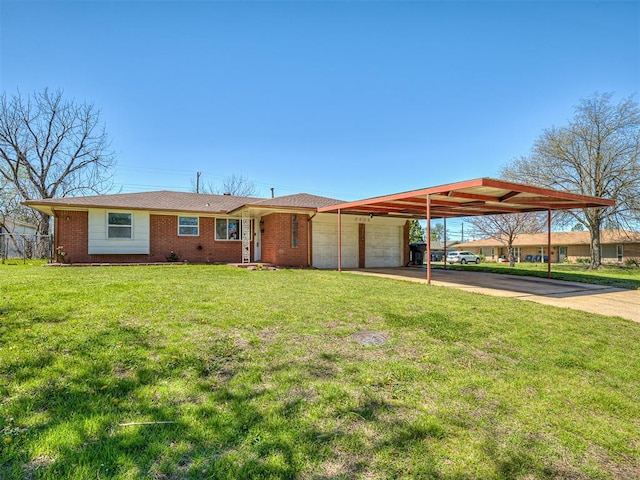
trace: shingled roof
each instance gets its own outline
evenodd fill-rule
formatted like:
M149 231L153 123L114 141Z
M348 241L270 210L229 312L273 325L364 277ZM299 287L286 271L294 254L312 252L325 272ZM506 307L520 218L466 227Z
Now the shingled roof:
M588 231L573 231L569 232L551 232L551 243L555 245L589 245L590 241L590 235ZM606 244L631 243L640 243L640 233L622 230L601 230L601 243ZM536 234L519 234L513 242L513 246L535 246L547 244L547 233L540 233ZM506 241L501 242L496 239L488 238L457 244L455 248L492 247L506 245Z
M265 199L250 203L253 206L280 207L303 208L315 209L317 208L326 207L344 202L343 201L326 197L318 196L305 193L296 194Z
M167 211L178 212L189 212L209 214L227 214L246 206L281 207L312 209L342 202L338 200L303 193L267 199L263 198L166 191L154 191L148 192L57 198L25 201L25 205L44 210L59 208L111 208L135 210Z

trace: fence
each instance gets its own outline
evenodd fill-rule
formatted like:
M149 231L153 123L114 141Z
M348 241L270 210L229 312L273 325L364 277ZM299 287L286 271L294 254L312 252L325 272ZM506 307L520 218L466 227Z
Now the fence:
M53 246L52 237L48 235L40 235L20 233L6 233L0 233L0 258L3 264L8 259L23 259L24 262L28 259L45 259L52 260L53 256Z

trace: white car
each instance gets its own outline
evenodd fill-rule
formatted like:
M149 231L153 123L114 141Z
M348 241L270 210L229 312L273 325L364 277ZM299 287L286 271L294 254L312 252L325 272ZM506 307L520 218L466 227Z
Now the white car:
M462 264L473 263L479 264L481 261L480 257L473 253L468 251L452 251L447 254L447 263L451 264L458 263Z

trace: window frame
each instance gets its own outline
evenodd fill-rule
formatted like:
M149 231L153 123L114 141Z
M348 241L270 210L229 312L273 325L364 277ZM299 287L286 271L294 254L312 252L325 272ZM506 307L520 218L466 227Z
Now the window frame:
M179 215L177 223L178 232L178 236L199 237L199 218L201 218L197 216L193 216ZM196 219L196 224L194 225L189 224L183 225L181 223L181 219ZM181 233L181 228L186 228L195 229L195 233Z
M298 214L294 213L291 217L291 248L298 248L299 242L299 231L298 229L299 225L299 221Z
M521 247L512 247L512 251L514 256L514 258L519 264L522 252L522 251Z
M242 222L240 218L215 218L214 225L214 241L229 241L233 242L238 241L242 241ZM224 221L226 225L226 238L218 238L218 221ZM237 222L237 238L230 238L229 223L230 221Z
M110 241L129 241L134 239L134 216L132 212L128 212L106 211L106 239ZM130 220L129 225L117 224L111 223L111 215L128 215ZM110 231L111 227L118 228L128 228L130 233L129 237L115 236L111 236Z
M617 244L616 247L616 257L618 262L622 262L624 258L624 245L622 244Z

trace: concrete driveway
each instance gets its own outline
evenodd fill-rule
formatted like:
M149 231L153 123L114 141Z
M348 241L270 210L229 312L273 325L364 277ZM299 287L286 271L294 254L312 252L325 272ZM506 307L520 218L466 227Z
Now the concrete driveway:
M610 316L617 316L640 323L640 290L629 290L575 282L481 272L434 269L432 273L432 285L445 286L488 295L514 298ZM404 268L388 268L349 270L350 273L373 275L426 283L426 268L406 267Z

